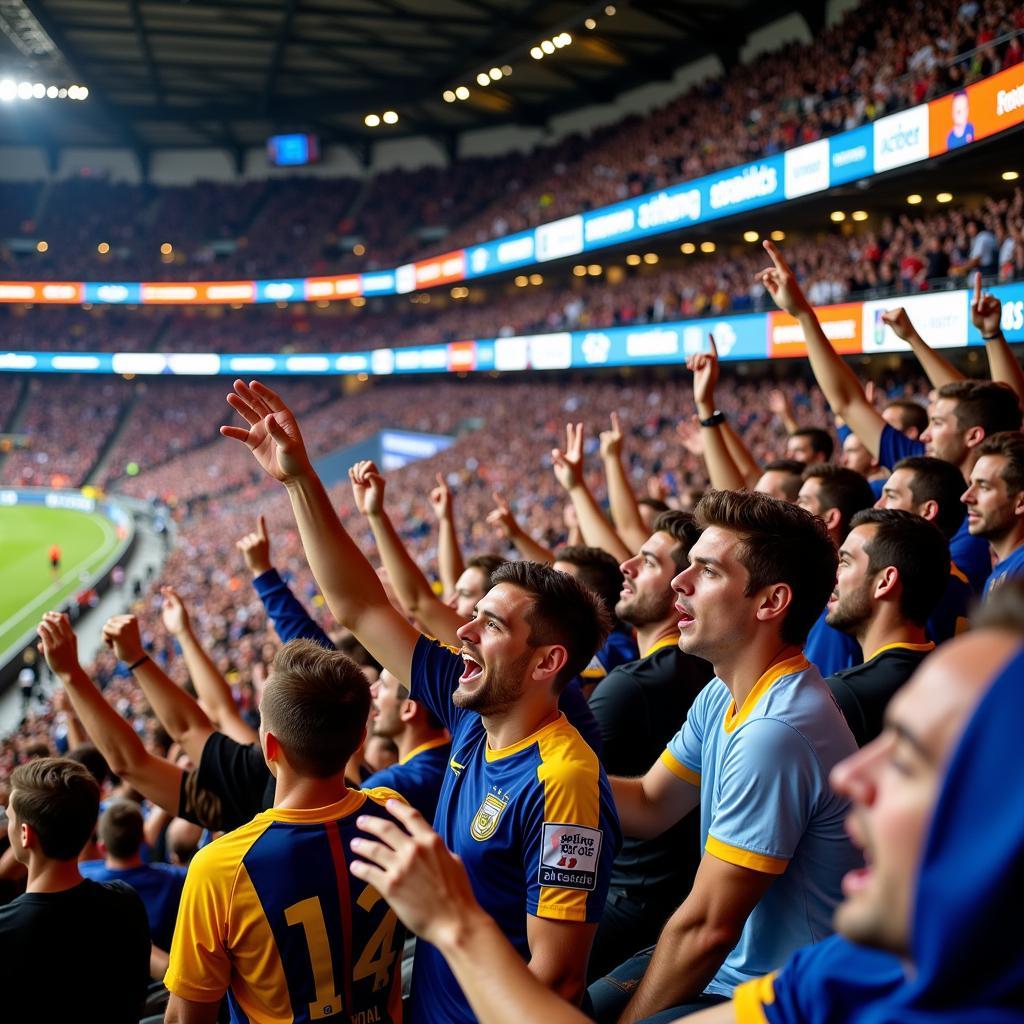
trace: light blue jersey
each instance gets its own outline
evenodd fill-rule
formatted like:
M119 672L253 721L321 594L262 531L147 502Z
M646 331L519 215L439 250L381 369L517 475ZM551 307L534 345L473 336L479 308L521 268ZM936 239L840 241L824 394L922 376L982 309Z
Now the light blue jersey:
M705 851L729 863L778 876L749 916L739 941L705 991L730 997L735 986L778 969L797 948L823 939L832 932L832 914L841 897L842 875L863 862L843 829L850 802L834 793L827 780L833 765L857 751L855 740L819 671L801 655L772 665L759 680L738 713L727 685L715 677L695 700L681 731L670 742L660 761L678 777L700 787L701 841Z

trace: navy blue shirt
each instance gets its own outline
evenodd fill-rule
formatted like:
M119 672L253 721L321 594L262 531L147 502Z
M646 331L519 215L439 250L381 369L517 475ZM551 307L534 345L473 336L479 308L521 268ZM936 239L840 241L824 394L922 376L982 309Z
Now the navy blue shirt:
M831 676L842 670L859 664L864 660L860 646L854 638L828 625L826 621L827 607L821 613L811 629L804 650L807 660L816 666L823 677Z
M169 952L186 872L186 868L159 863L124 869L108 868L104 860L79 862L79 870L83 877L101 883L120 881L131 887L140 897L146 910L152 941L158 948Z

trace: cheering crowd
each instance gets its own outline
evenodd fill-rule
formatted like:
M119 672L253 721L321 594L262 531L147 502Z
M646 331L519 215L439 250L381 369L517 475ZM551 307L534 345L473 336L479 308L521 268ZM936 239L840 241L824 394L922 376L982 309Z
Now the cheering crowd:
M1022 802L1016 732L1024 623L1024 374L1000 331L1001 304L976 282L970 315L984 338L990 380L967 380L894 308L885 318L910 345L931 390L925 406L908 386L873 394L833 349L785 256L769 241L761 286L802 328L817 389L784 388L758 400L720 378L714 339L688 362L687 397L594 385L607 419L545 396L545 384L513 387L432 393L437 429L475 413L483 423L440 457L389 475L365 460L352 465L344 501L320 482L307 444L334 448L354 426L378 423L373 393L325 405L236 380L220 444L260 475L195 506L153 594L104 625L105 655L83 669L69 619L51 611L39 623L39 653L59 683L52 709L29 705L20 738L2 748L8 845L0 857L0 882L11 899L0 911L0 958L11 975L2 999L13 1020L48 1017L87 1012L115 1022L163 1012L168 1022L231 1020L604 1021L1018 1021L1024 993L1020 939L999 924L1021 895ZM394 422L416 386L379 390ZM89 936L56 966L48 955L56 936ZM559 437L541 460L515 446L533 434ZM697 493L700 465L711 489Z

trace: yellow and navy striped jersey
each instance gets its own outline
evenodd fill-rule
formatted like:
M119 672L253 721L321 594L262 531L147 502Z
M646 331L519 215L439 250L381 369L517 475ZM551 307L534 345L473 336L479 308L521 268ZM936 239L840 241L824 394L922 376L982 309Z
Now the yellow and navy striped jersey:
M356 815L391 818L383 804L396 794L388 790L352 791L336 804L316 809L271 809L201 850L189 866L164 985L172 992L192 1002L218 1002L227 991L233 1022L259 1024L323 1021L398 1023L402 1020L400 963L404 932L393 911L374 889L349 874L350 842L357 834Z
M446 724L452 736L451 759L440 793L434 825L450 849L462 858L478 900L525 960L530 956L527 934L527 915L565 921L595 923L601 920L613 862L622 840L610 788L597 755L563 715L517 743L503 749L491 749L479 714L453 706L451 698L464 667L461 657L443 645L421 637L414 654L410 696L426 705ZM444 959L433 946L419 942L414 965L410 1019L419 1023L471 1024L476 1020Z

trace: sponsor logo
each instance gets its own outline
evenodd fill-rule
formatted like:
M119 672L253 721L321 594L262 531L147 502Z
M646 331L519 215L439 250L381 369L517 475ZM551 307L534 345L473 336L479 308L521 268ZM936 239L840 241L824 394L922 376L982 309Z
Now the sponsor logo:
M533 258L534 248L534 240L532 236L528 235L519 238L499 243L497 247L497 257L500 264L507 264L527 261Z
M628 356L638 357L673 356L679 353L679 339L676 331L663 329L651 329L626 334L626 350Z
M929 121L927 104L880 119L873 124L875 171L881 171L915 162L927 158L929 154Z
M585 238L587 243L594 243L606 240L615 236L629 233L633 230L635 222L635 214L633 209L627 208L605 214L588 217L585 223L584 230Z
M844 167L850 164L864 161L867 157L867 147L864 145L858 145L847 150L843 150L835 153L832 159L833 165L837 167Z
M829 185L829 140L821 140L786 152L784 158L784 193L786 198L798 197L827 189Z
M1003 116L1016 111L1024 106L1024 84L1015 88L1008 90L999 90L996 99L996 110L997 116Z
M536 260L546 261L580 253L583 249L583 215L576 215L539 226L535 231L536 247Z
M773 194L778 188L778 177L776 168L768 164L756 164L748 167L739 174L719 181L712 185L709 192L710 206L715 209L736 205Z
M611 347L611 339L605 334L597 332L589 332L582 338L581 349L585 362L590 365L606 363Z
M598 868L603 835L600 829L583 827L573 824L544 822L538 880L544 886L593 891L596 887Z
M660 192L652 198L640 204L638 210L638 222L640 227L645 230L685 221L697 221L701 215L701 192L694 188L680 193L672 194L665 192Z
M502 815L509 802L509 795L497 791L493 791L485 796L472 821L470 831L474 841L485 841L493 835L497 828Z

